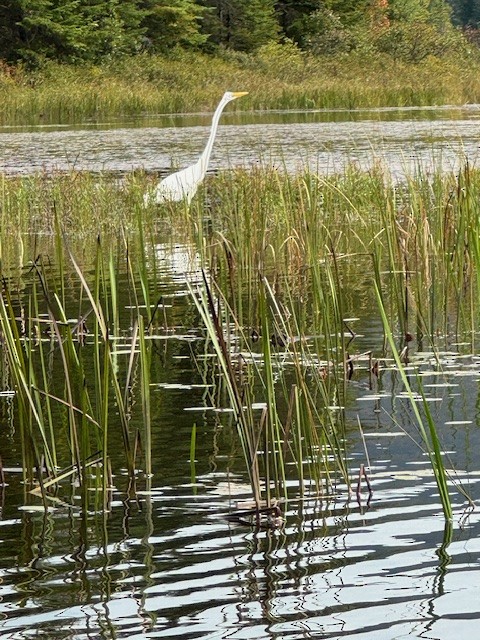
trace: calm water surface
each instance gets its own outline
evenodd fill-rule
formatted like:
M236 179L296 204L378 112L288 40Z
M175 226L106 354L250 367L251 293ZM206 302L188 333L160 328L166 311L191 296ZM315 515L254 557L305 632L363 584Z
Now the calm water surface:
M366 362L357 364L347 390L346 412L350 470L355 479L361 464L368 464L373 493L370 502L364 482L359 499L340 484L329 496L299 500L297 487L291 482L284 525L274 529L257 529L230 522L224 517L249 494L243 464L223 406L213 406L201 357L193 364L192 349L201 354L201 334L190 318L184 277L189 251L179 244L175 249L159 246L169 331L158 338L152 393L154 476L150 490L145 483L135 500L127 497L127 478L118 472L109 512L104 514L100 496L86 514L61 502L45 514L39 502L24 493L19 466L21 458L9 394L0 397L0 451L4 462L6 486L0 489L0 637L10 640L45 638L81 640L111 638L256 639L353 638L360 640L419 638L442 640L477 637L480 612L480 518L477 510L470 511L460 491L452 491L455 516L451 527L445 527L434 480L412 424L409 403L394 371L382 370L372 390ZM347 159L369 162L375 157L396 158L393 168L440 154L446 163L454 162L459 149L474 162L478 153L479 127L477 108L453 111L397 112L338 115L338 121L317 122L318 115L297 115L298 123L281 122L281 114L257 117L263 122L226 123L220 130L214 168L261 159L294 167L307 158L320 168L335 168ZM190 127L92 127L81 130L4 131L0 135L2 168L11 173L70 167L124 171L138 166L157 171L192 160L204 143L207 126L195 120ZM480 355L450 340L439 365L418 344L411 347L412 360L421 376L453 473L452 479L477 500L480 492ZM355 322L357 352L382 350L382 327L372 325L367 306L346 311L359 317ZM197 424L196 461L189 461L192 424ZM76 499L74 486L60 499ZM358 434L357 415L363 427L364 439Z
M420 166L427 169L441 164L447 169L455 168L465 155L473 164L478 160L480 140L480 105L472 105L465 108L391 109L351 112L346 111L318 112L232 114L227 111L223 114L211 162L211 170L235 166L248 166L260 162L295 170L306 166L322 172L340 171L347 162L355 161L364 169L376 162L387 164L394 175L401 175ZM55 127L38 127L27 130L0 127L0 170L13 174L56 170L129 171L140 168L161 172L192 163L204 147L209 130L211 115L201 114L196 116L160 117L129 123L94 123L83 128Z

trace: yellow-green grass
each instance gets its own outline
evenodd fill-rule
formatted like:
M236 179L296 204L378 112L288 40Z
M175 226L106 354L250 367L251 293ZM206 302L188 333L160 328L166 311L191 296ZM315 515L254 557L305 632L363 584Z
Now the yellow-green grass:
M303 109L338 108L347 109L390 106L413 106L474 103L480 101L480 64L473 55L469 60L428 58L416 65L393 60L387 56L368 57L355 54L334 58L309 56L292 47L276 45L260 50L256 55L227 54L215 57L199 54L183 53L167 58L159 56L141 55L104 66L72 66L49 63L36 72L28 72L19 68L3 68L0 72L0 125L17 125L52 123L69 123L166 113L211 111L225 90L249 90L249 96L231 108L240 110L261 109Z

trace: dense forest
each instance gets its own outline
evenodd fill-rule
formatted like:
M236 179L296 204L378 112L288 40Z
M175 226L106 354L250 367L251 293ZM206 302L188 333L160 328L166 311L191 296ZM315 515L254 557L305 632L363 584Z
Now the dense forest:
M6 64L23 64L33 68L49 59L70 63L96 63L142 52L166 54L179 48L211 53L227 50L250 53L272 43L287 43L315 55L338 55L363 48L388 54L401 60L416 63L431 55L441 56L457 49L460 43L479 43L480 0L150 0L4 0L0 5L0 59Z

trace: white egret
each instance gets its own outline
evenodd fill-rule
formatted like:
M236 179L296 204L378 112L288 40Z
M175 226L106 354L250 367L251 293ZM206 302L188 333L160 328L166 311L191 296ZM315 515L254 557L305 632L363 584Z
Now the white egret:
M189 205L206 174L215 138L220 117L225 106L231 101L242 96L247 95L248 92L226 92L223 96L214 113L209 137L205 148L203 152L196 163L168 176L159 183L152 194L147 194L143 197L146 205L152 200L158 204L167 201L179 202L185 199Z

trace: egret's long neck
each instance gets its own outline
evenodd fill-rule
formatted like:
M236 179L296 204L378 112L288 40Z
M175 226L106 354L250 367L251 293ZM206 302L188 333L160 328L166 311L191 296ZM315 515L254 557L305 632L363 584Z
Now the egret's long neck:
M218 106L213 116L211 128L209 137L205 148L198 161L202 171L204 174L207 170L208 166L214 142L220 117L223 110L227 103L222 101L221 101Z

